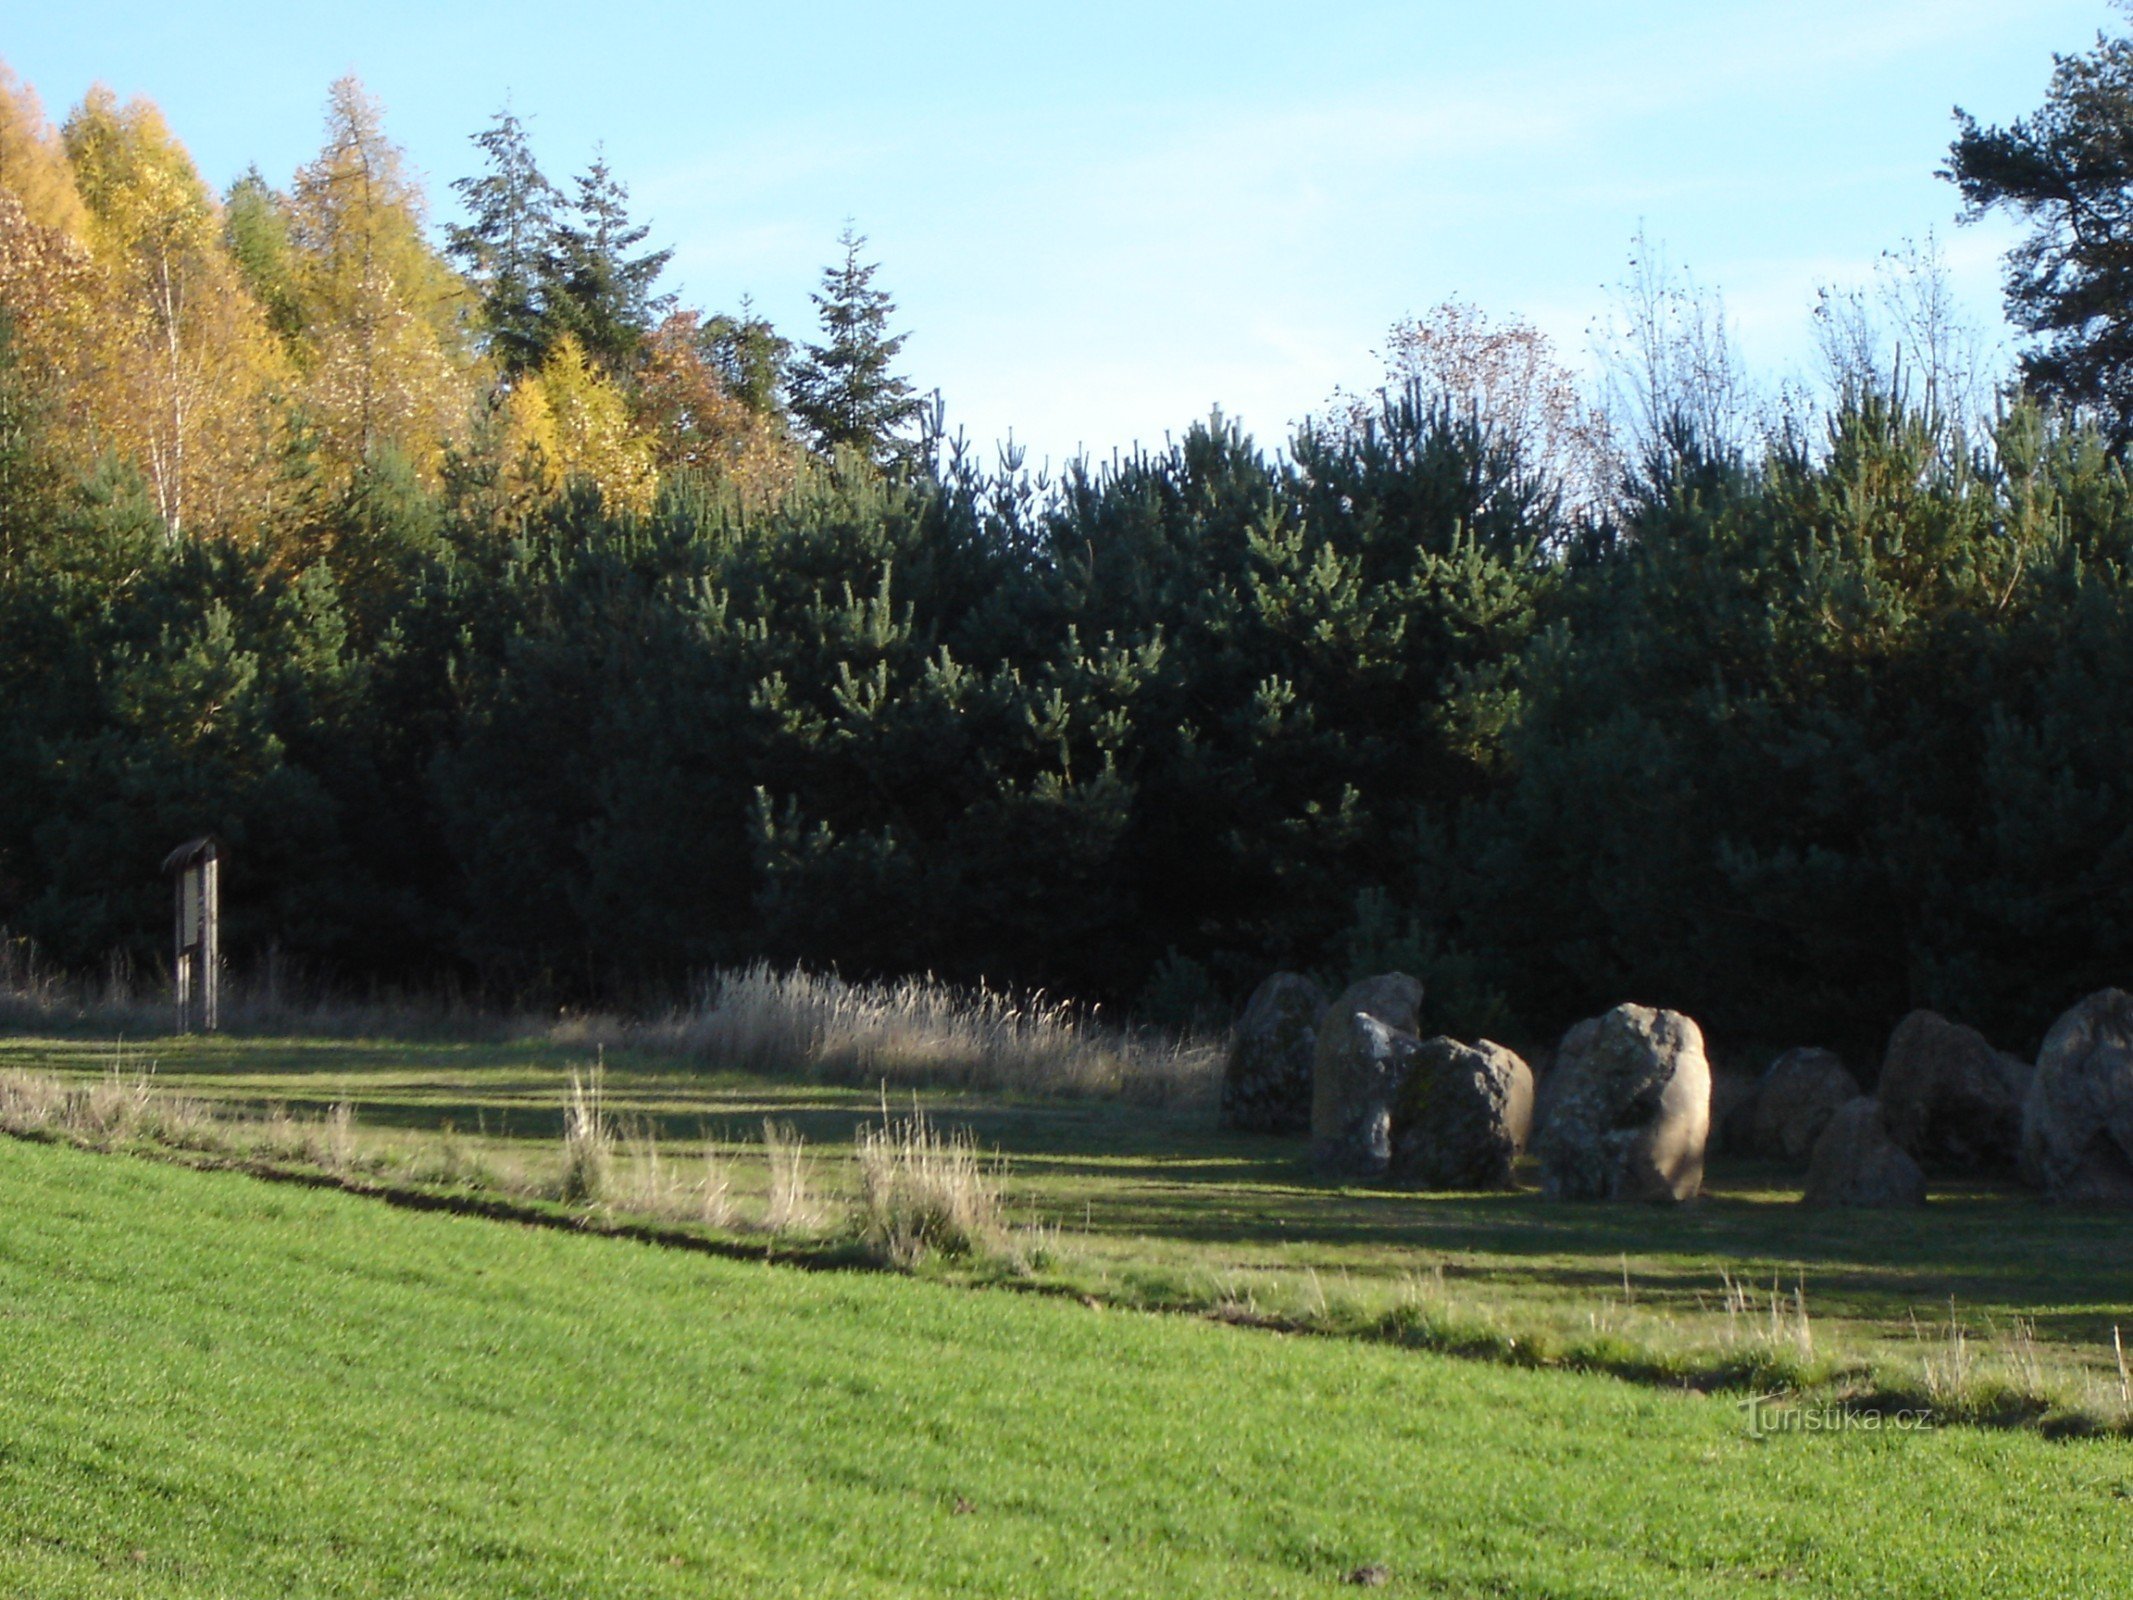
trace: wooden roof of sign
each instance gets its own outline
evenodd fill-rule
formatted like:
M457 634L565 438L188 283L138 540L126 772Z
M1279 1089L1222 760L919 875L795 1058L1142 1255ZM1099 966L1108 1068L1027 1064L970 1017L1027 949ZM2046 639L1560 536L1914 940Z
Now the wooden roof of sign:
M217 841L210 835L197 838L179 846L166 857L161 870L168 875L203 862L216 859L218 854Z

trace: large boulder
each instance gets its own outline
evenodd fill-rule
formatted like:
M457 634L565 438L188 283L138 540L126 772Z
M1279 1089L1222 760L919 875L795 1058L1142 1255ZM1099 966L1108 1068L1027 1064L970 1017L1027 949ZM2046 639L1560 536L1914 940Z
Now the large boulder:
M1313 1069L1318 1024L1327 1004L1321 988L1307 977L1279 971L1265 980L1253 993L1235 1030L1227 1060L1221 1098L1222 1125L1239 1130L1277 1134L1307 1134L1311 1125Z
M1882 1106L1873 1098L1861 1096L1848 1101L1832 1115L1813 1148L1803 1198L1808 1205L1887 1207L1923 1204L1926 1192L1924 1174L1918 1163L1893 1140L1887 1127Z
M1576 1024L1563 1038L1553 1070L1548 1121L1535 1139L1544 1192L1552 1198L1684 1200L1700 1192L1709 1129L1711 1077L1698 1024L1678 1012L1623 1004L1602 1016Z
M1758 1156L1804 1164L1837 1110L1862 1094L1860 1085L1835 1054L1825 1049L1806 1047L1786 1051L1773 1060L1761 1078L1756 1092L1749 1148Z
M2090 995L2060 1017L2046 1037L2025 1102L2021 1159L2023 1174L2057 1200L2133 1205L2133 996L2114 988Z
M1951 1022L1933 1012L1918 1009L1901 1020L1891 1036L1876 1090L1891 1138L1927 1170L1966 1175L2000 1173L2013 1169L2021 1142L2021 1111L2029 1068L2014 1057L2002 1055L1976 1030Z
M1389 1176L1396 1184L1423 1189L1472 1189L1510 1186L1514 1161L1524 1150L1533 1112L1533 1077L1525 1062L1511 1050L1485 1039L1471 1046L1441 1035L1419 1043L1393 1108L1390 1127L1391 1156Z
M1753 1126L1760 1078L1756 1075L1722 1069L1714 1063L1712 1073L1709 1154L1745 1155L1753 1153Z
M1534 1081L1534 1104L1528 1140L1529 1149L1541 1133L1551 1112L1554 1093L1558 1080L1554 1070L1556 1048L1551 1044L1538 1049L1526 1058Z
M1323 1172L1348 1178L1382 1176L1390 1160L1390 1111L1416 1050L1422 984L1405 974L1391 973L1360 980L1328 1006L1319 1023L1313 1066L1311 1125L1314 1161Z

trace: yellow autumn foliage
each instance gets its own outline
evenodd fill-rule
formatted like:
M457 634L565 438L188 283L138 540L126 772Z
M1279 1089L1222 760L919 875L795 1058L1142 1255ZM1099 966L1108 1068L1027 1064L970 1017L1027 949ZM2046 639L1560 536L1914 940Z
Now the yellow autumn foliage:
M297 170L288 203L301 321L299 394L320 435L328 465L344 479L381 448L395 448L425 477L433 476L447 442L463 433L487 376L472 347L473 300L463 281L430 247L424 235L424 199L398 148L384 136L381 109L354 78L343 78L329 92L326 143L318 158Z
M281 352L222 245L217 202L153 105L139 99L121 106L107 89L97 88L69 118L61 135L83 214L81 240L96 271L84 281L85 301L66 310L62 331L76 346L65 354L70 417L93 445L116 450L141 467L167 526L240 533L257 522L274 459L275 396L289 377Z
M609 507L641 513L650 509L657 492L659 475L653 442L635 428L628 399L612 381L590 364L574 336L561 338L541 367L513 386L505 404L507 441L520 493L554 494L576 479L595 483Z
M46 119L34 89L19 80L5 62L0 62L0 187L20 204L28 223L76 239L86 230L86 217L62 143Z
M650 442L660 471L693 471L734 488L745 502L764 505L790 490L797 474L801 450L776 421L754 410L732 395L702 349L699 315L692 311L673 311L648 337L643 364L636 374L632 395L637 426Z

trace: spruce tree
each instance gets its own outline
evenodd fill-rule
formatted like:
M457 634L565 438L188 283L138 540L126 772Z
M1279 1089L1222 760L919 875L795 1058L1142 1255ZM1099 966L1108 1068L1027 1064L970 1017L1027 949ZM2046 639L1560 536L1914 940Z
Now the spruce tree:
M456 180L452 186L468 209L470 222L447 228L447 248L481 294L490 343L510 376L539 366L549 345L547 318L549 254L556 229L557 190L538 169L523 125L508 108L497 113L488 129L471 137L488 159L484 175Z
M825 337L824 344L809 344L790 374L791 410L820 450L853 449L883 467L909 461L916 447L908 432L923 414L923 404L907 380L890 370L908 336L887 332L895 308L891 296L871 285L879 263L861 263L860 252L867 241L848 226L838 241L844 252L842 264L825 269L821 291L813 296Z
M612 374L630 371L656 321L672 304L673 296L654 294L654 287L672 254L671 249L630 254L648 235L649 227L630 221L627 189L597 152L592 166L575 180L574 222L560 222L552 229L548 258L548 321L552 336L572 333L588 356Z

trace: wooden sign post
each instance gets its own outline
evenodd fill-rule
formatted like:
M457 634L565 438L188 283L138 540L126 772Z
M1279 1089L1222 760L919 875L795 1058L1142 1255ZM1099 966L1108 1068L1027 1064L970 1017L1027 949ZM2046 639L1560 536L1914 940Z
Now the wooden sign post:
M164 872L175 875L176 892L174 989L177 1029L180 1033L218 1030L219 970L219 866L217 845L210 836L182 844L165 859Z

